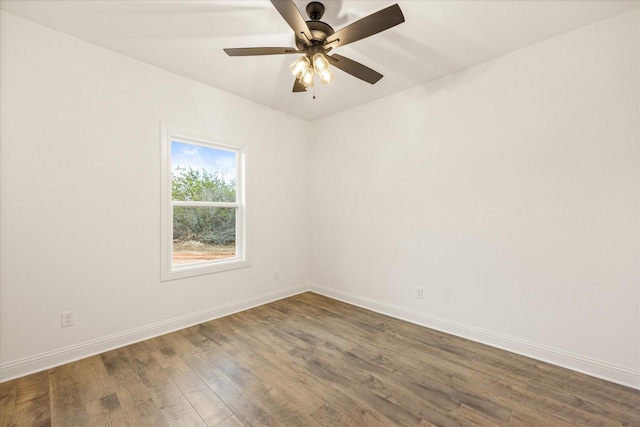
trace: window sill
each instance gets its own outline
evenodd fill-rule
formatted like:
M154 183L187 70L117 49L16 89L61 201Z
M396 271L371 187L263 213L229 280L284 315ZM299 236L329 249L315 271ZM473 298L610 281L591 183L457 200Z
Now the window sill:
M161 282L198 276L202 275L213 274L238 269L247 268L251 266L249 261L242 259L233 259L226 261L221 261L214 264L208 263L204 263L192 264L178 267L174 267L171 271L163 271L161 277Z

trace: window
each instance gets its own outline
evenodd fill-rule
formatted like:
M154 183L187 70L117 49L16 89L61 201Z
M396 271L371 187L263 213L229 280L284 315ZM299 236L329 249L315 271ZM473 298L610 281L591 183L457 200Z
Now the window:
M162 281L247 267L246 246L244 192L244 151L239 147L225 144L211 138L198 136L190 132L178 131L162 126L161 132L162 144L162 245Z

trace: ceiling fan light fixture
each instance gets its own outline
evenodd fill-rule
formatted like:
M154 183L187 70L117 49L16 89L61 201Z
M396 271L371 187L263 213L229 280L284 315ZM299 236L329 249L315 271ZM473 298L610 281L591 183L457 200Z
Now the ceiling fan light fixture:
M290 69L292 73L296 78L300 79L305 71L309 68L310 62L307 56L302 56L297 59L291 64Z
M317 73L319 74L324 71L329 69L329 63L325 56L321 53L316 53L313 57L313 66Z
M318 73L321 83L326 85L332 82L335 78L335 76L333 72L328 68L326 69L318 72Z
M303 73L302 75L299 79L300 83L304 85L306 87L313 87L314 85L314 71L313 67L309 66Z

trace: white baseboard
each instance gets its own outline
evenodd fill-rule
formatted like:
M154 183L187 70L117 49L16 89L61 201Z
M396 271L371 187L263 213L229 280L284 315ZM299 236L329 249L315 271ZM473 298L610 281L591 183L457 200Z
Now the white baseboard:
M308 283L299 286L268 293L222 305L158 323L62 348L0 365L0 382L3 382L91 356L175 331L271 302L308 291L310 287Z
M325 287L315 284L311 284L311 291L319 294L386 315L484 344L572 370L629 387L640 390L640 371L635 370L615 365L561 350L515 338L419 312L352 294Z

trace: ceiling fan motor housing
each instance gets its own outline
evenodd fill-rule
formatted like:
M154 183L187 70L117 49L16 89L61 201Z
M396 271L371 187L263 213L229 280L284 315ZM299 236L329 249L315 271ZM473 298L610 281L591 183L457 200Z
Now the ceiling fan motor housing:
M321 45L325 43L326 38L334 33L334 31L332 27L324 22L311 20L312 21L306 21L312 37L310 41L311 41L313 45ZM299 50L306 50L307 46L305 40L296 35L295 43Z
M313 46L320 46L324 44L327 37L333 34L334 32L333 28L327 23L320 21L325 11L325 7L322 3L314 1L307 4L306 11L310 19L306 23L311 33L311 42ZM299 50L309 50L305 40L296 35L295 38L295 43Z

